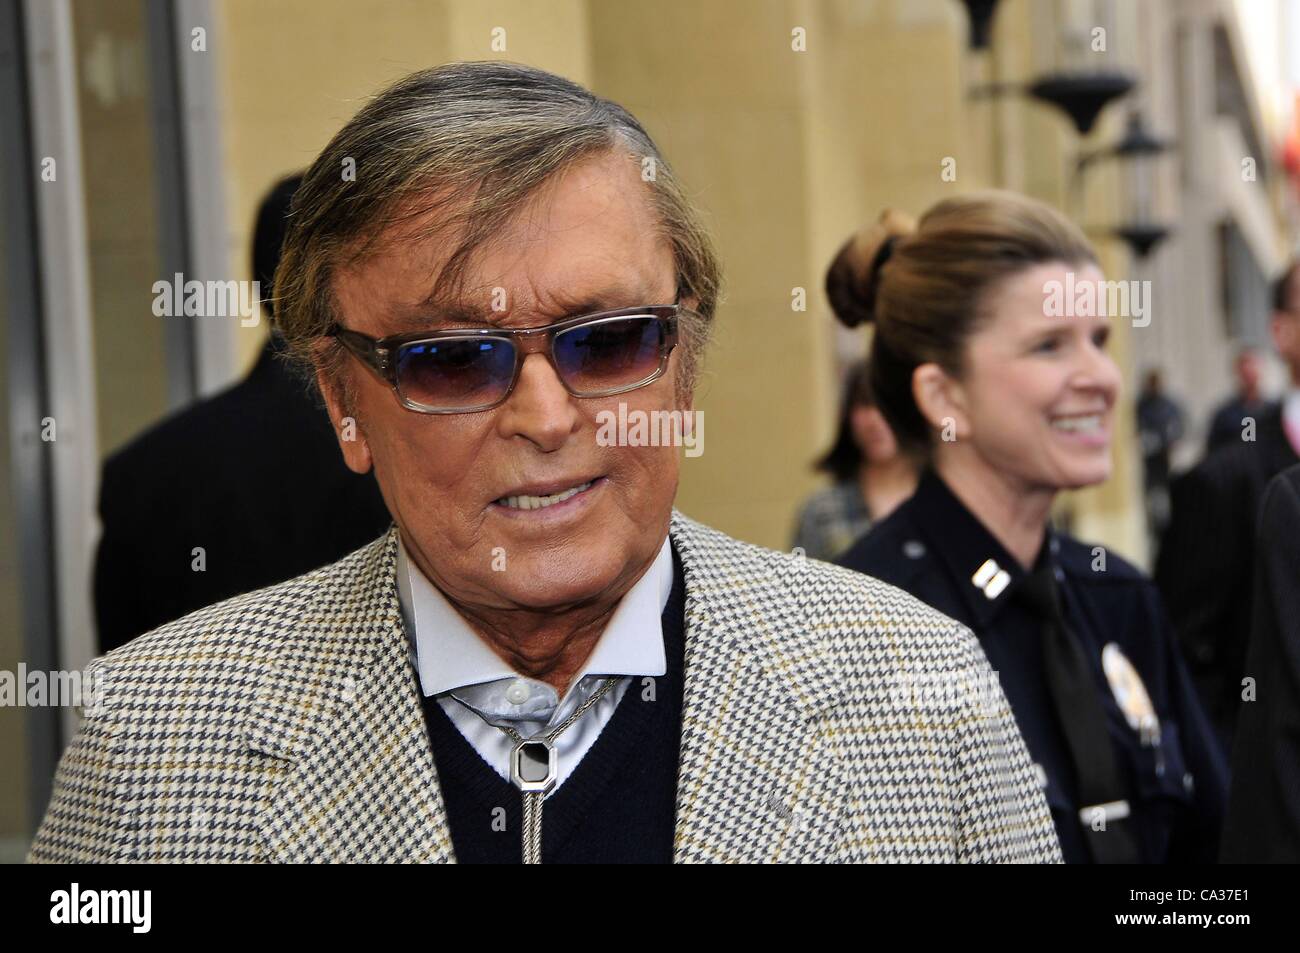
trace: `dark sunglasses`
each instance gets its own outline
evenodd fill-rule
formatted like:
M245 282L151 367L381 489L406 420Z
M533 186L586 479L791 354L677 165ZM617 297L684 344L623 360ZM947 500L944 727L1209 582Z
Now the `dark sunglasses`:
M679 305L658 305L606 311L576 317L541 327L516 329L491 327L408 333L376 339L335 324L327 331L393 389L403 407L426 415L487 411L505 401L515 387L526 355L545 353L566 390L575 397L603 397L630 391L653 382L663 374L678 337L678 317L695 313Z

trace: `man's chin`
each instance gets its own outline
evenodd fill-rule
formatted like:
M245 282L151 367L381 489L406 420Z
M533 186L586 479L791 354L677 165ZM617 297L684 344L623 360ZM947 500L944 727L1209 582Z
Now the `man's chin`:
M534 611L559 611L596 600L607 591L612 582L582 581L541 578L529 579L524 585L503 587L499 592L500 596L518 608Z
M542 565L530 565L521 560L506 563L506 568L491 581L500 597L518 607L535 610L557 610L598 599L619 583L625 558L606 552L550 552L541 557Z

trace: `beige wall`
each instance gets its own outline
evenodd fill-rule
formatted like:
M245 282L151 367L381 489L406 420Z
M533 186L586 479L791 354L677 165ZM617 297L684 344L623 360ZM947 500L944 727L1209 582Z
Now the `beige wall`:
M706 420L704 456L684 460L680 508L738 537L784 548L798 502L818 484L808 465L832 437L838 351L862 350L866 342L835 330L821 290L825 265L846 235L890 205L916 214L947 194L992 185L1015 187L1064 206L1066 150L1074 141L1061 118L1020 100L969 101L971 79L1021 80L1043 66L1043 12L1026 0L1005 0L999 13L996 59L980 63L966 57L966 16L953 0L675 0L651 4L573 0L496 3L449 0L356 4L342 0L228 0L222 4L222 83L232 254L242 272L248 256L248 227L261 194L276 177L306 165L366 96L407 71L451 60L502 57L553 69L623 103L641 118L694 194L714 229L725 266L726 292L697 400ZM1068 504L1084 532L1140 558L1143 553L1128 432L1120 430L1116 479ZM265 331L236 330L245 362L251 361ZM959 163L956 183L941 180L941 161L950 155ZM793 51L791 30L805 29L807 51ZM495 27L505 28L504 54L490 48ZM806 289L807 311L791 309L795 288ZM1117 353L1127 353L1122 330Z
M160 276L155 181L155 158L143 4L78 1L72 6L79 76L78 97L89 249L99 452L105 458L167 412L166 322L152 314L153 284Z
M805 466L826 437L829 353L814 291L807 313L792 312L792 288L814 289L819 282L812 268L812 223L808 214L810 179L806 113L808 56L791 50L789 5L781 2L750 3L746 17L737 17L734 5L673 1L652 5L595 4L592 8L593 82L597 91L621 102L641 117L710 217L724 264L726 291L696 402L705 419L704 455L684 461L679 506L686 512L740 537L784 547L795 501L815 485Z
M215 6L221 19L221 90L232 262L239 276L248 275L252 225L261 196L278 178L307 167L332 136L378 89L409 72L452 60L506 58L535 64L587 83L586 4L580 0L554 0L550 2L448 2L444 0L372 0L363 4L346 0L225 0ZM242 363L250 365L265 338L265 328L236 329ZM506 53L493 52L493 28L505 29Z

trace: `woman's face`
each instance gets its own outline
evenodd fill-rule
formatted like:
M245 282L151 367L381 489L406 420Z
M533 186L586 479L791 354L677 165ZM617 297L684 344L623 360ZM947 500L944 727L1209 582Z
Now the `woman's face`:
M1033 488L1073 489L1105 481L1111 470L1110 442L1114 407L1120 388L1120 372L1106 350L1110 327L1108 317L1048 314L1049 282L1065 282L1070 266L1057 262L1034 266L994 286L985 302L987 317L967 341L963 372L956 392L961 395L956 437L967 442L986 465ZM1102 282L1102 274L1094 265L1075 268L1075 287L1084 282Z
M891 461L898 454L898 445L893 433L882 413L876 406L858 404L851 408L851 424L856 442L862 454L864 465L879 465Z

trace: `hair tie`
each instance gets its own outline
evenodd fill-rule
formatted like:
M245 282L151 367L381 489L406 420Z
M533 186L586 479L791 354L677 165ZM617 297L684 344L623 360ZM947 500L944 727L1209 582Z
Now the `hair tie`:
M878 294L880 275L880 270L892 255L897 235L889 235L882 242L880 247L872 259L867 274L865 293L866 310L870 316L867 320L874 324L876 301Z
M873 258L871 263L869 273L874 276L879 270L889 259L893 252L895 242L898 237L897 235L889 235L883 241L880 247Z

